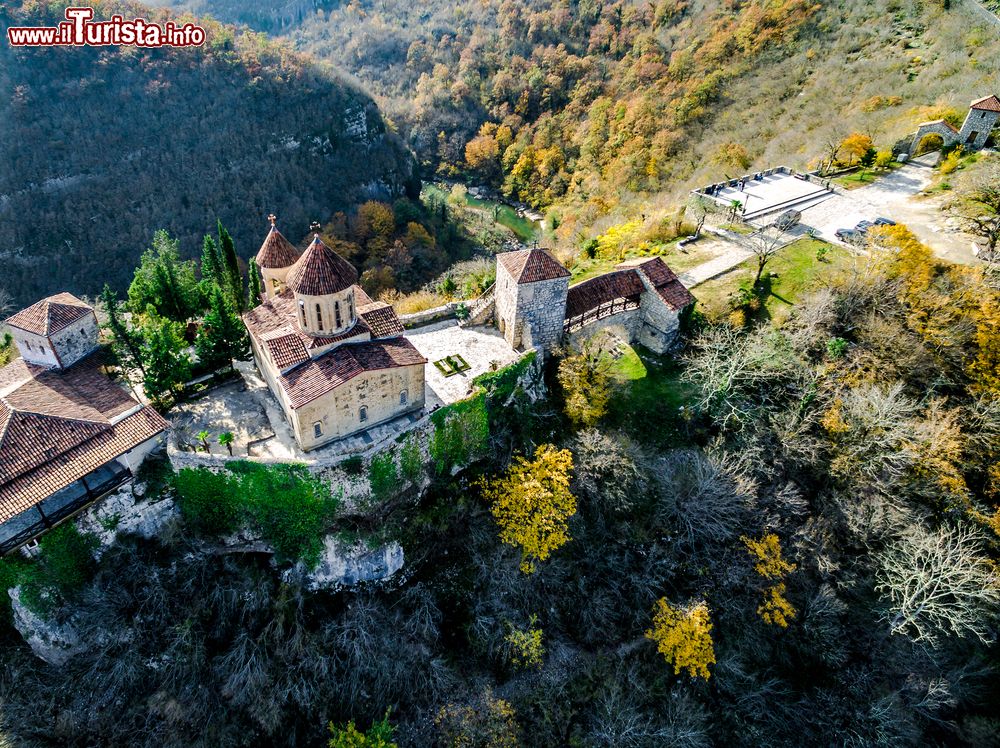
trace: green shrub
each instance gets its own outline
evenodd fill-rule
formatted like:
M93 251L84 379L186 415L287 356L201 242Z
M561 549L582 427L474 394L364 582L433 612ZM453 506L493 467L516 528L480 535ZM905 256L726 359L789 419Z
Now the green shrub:
M834 337L827 341L827 352L829 357L834 360L842 358L846 353L848 346L848 341L839 337Z
M453 466L468 463L484 451L489 437L489 420L486 405L486 394L482 391L471 397L435 411L430 417L435 429L430 440L430 452L437 474L449 473Z
M90 534L81 533L71 521L51 530L40 539L38 558L33 562L18 556L7 556L0 561L0 582L4 595L4 609L9 612L10 605L6 590L20 586L22 602L33 612L45 618L60 603L71 599L92 578L96 565L93 554L99 543L98 539Z
M356 455L348 458L341 462L339 466L347 475L358 476L362 474L364 466L364 462L362 457Z
M419 484L424 472L423 459L416 438L411 435L401 448L400 463L401 474L404 479L414 484Z
M206 468L186 469L179 471L173 479L173 484L178 496L178 502L185 520L198 532L210 535L226 534L235 530L238 525L240 510L240 499L233 480L229 475L214 472Z
M340 502L333 497L327 484L310 475L307 469L300 465L277 465L267 466L249 462L236 462L229 465L229 469L238 476L237 484L240 497L248 512L251 524L274 549L279 561L303 560L310 569L317 563L323 547L322 538L332 523Z
M369 465L369 481L373 497L379 501L384 501L396 493L398 489L399 475L393 451L389 450L373 456Z

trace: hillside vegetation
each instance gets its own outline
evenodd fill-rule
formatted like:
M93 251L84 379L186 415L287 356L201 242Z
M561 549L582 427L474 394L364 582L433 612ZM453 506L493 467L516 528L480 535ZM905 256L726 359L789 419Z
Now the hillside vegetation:
M266 214L277 212L283 230L294 241L306 233L311 220L328 221L334 213L371 197L393 198L418 191L409 154L384 123L373 101L361 90L299 54L256 33L235 31L216 22L201 22L208 26L209 42L201 49L69 48L14 49L0 44L0 156L7 167L0 172L0 258L6 274L2 282L21 304L60 290L96 295L106 281L122 291L155 229L165 228L180 240L182 256L200 255L202 234L220 218L231 228L241 258L254 253L267 230ZM23 3L0 7L0 26L53 23L62 18L61 4ZM101 1L97 13L162 18L167 13Z
M552 211L559 227L556 237L567 248L606 224L675 203L689 186L768 165L809 166L853 130L869 131L879 147L887 147L922 121L956 111L961 118L969 101L997 89L999 43L996 29L964 2L858 2L677 0L562 3L551 0L495 0L458 6L439 0L416 4L394 0L360 1L318 8L294 22L267 15L268 2L241 3L241 13L257 8L262 26L288 35L298 46L352 71L377 97L418 154L425 168L499 186L507 195ZM223 0L189 0L199 7L230 18L235 8Z

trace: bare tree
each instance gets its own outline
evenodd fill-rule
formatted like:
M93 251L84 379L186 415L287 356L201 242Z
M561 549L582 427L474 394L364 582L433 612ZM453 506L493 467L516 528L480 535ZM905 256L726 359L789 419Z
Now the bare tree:
M877 590L888 598L888 609L885 615L892 632L907 635L916 641L938 648L948 636L975 638L987 644L994 638L993 624L1000 602L1000 577L982 551L983 540L973 531L965 527L943 527L934 533L915 525L880 554Z
M995 254L1000 238L1000 166L994 164L978 175L966 189L960 191L958 198L951 206L965 231L985 242L984 251L984 258L992 262L996 259Z
M757 263L757 271L752 286L756 287L760 280L767 263L785 246L784 233L777 225L770 225L758 231L748 237L748 246L755 256Z

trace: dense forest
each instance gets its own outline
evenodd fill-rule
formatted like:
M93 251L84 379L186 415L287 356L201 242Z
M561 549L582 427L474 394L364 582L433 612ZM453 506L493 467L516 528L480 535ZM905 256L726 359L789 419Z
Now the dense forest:
M202 48L139 50L130 47L13 49L0 44L0 154L6 167L0 175L0 255L6 275L1 283L22 304L61 290L94 296L106 281L122 291L155 229L164 228L179 239L183 256L200 256L202 234L220 218L231 228L241 258L254 254L267 230L266 216L273 210L294 242L305 235L311 221L329 221L335 213L371 198L392 199L419 192L411 155L387 127L373 101L355 85L261 34L237 31L207 20L209 42ZM23 2L0 6L0 26L50 23L61 18L65 3ZM99 16L117 11L159 19L167 13L110 2L97 4Z
M3 560L0 579L54 621L68 621L85 646L59 668L44 664L7 627L0 676L0 729L11 745L252 746L322 744L333 729L332 746L594 746L998 746L998 502L1000 414L996 401L1000 296L995 279L973 269L942 265L904 227L880 233L873 255L803 299L787 323L694 328L681 361L629 354L614 362L582 352L547 364L548 399L523 386L524 365L484 378L479 395L439 414L425 459L412 437L370 462L346 459L331 482L315 480L302 467L235 464L221 473L150 466L140 477L149 495L175 498L182 515L153 541L123 536L94 564L87 538L70 529L44 537L37 561ZM387 583L340 591L310 591L302 572L316 560L322 528L373 546L395 540L405 547L406 570ZM277 551L223 547L218 540L245 523ZM367 481L373 501L342 501L344 481ZM382 742L363 742L351 732L380 734Z
M595 226L655 210L665 200L674 202L687 186L778 164L803 167L820 160L828 145L858 129L889 145L921 122L948 114L954 107L962 117L969 101L996 89L1000 48L995 29L964 0L848 2L689 0L631 1L493 0L460 6L441 0L419 3L390 0L275 5L267 2L233 3L223 0L189 0L177 3L235 20L250 20L356 75L373 94L419 156L427 175L438 172L500 187L509 196L552 211L559 226L554 239L568 251Z

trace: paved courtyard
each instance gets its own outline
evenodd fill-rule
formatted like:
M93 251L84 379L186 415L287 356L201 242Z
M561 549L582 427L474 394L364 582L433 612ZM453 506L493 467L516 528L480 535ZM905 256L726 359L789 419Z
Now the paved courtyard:
M941 258L953 262L971 264L978 262L972 254L972 239L955 228L946 212L942 211L942 199L917 196L931 182L931 168L937 157L937 153L914 160L884 176L871 184L854 190L843 190L829 199L802 210L801 232L812 227L821 238L838 243L834 233L841 228L853 228L859 221L885 217L906 225Z
M452 403L469 395L474 377L491 370L505 366L519 359L521 354L510 347L496 328L483 326L461 328L455 320L447 320L422 327L409 330L405 335L412 343L429 361L425 371L427 408L431 409L437 405ZM460 354L470 366L469 370L446 378L433 363L453 354Z
M252 362L237 363L242 379L207 392L202 398L178 406L170 417L173 425L172 441L178 451L204 455L204 446L197 436L203 430L208 432L209 453L214 456L228 456L227 448L218 444L218 436L226 431L234 434L233 456L312 462L322 462L366 451L408 430L421 421L436 407L456 402L468 395L474 378L480 374L516 361L522 355L511 348L496 329L489 327L460 328L456 320L448 320L407 331L406 336L429 361L425 369L426 405L424 410L408 414L306 453L299 448L280 407ZM468 370L446 378L432 362L459 353L469 365Z

